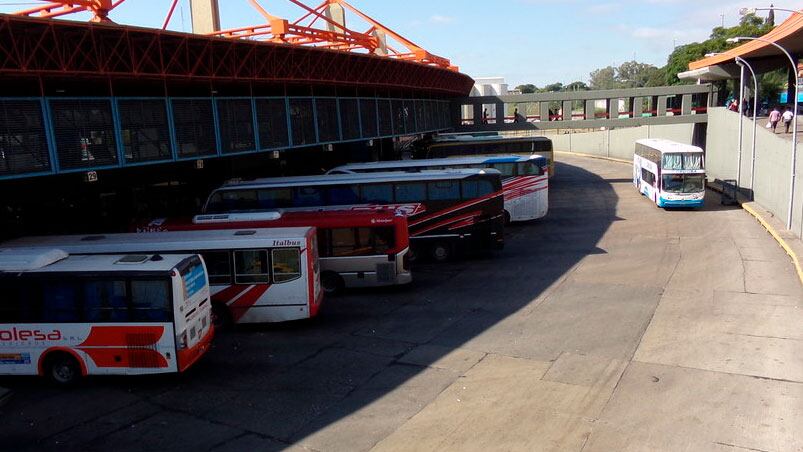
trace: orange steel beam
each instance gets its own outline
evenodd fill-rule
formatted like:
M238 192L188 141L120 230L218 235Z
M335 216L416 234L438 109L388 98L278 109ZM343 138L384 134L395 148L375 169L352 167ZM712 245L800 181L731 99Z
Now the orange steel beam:
M306 45L346 52L364 52L375 53L380 44L379 39L372 34L378 30L403 48L386 45L388 58L417 62L422 64L457 70L448 59L433 54L359 10L345 0L324 0L315 7L308 6L301 0L286 0L304 10L304 14L292 22L271 14L259 4L258 0L247 0L250 5L265 19L267 23L218 31L208 35L234 39L263 39L269 41L297 45ZM124 0L38 0L46 3L39 7L18 12L14 14L46 18L53 18L79 12L88 11L93 13L92 22L111 22L107 14ZM369 28L363 32L356 31L338 23L326 16L326 7L335 3L369 24ZM162 29L167 28L179 0L164 0L171 2ZM323 21L330 27L320 27Z

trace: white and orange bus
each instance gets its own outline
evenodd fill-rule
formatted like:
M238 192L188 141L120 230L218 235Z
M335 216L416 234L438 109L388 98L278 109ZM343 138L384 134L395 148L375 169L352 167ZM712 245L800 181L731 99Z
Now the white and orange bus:
M226 327L233 323L267 323L305 319L317 315L322 299L316 230L312 227L293 228L202 230L193 231L28 237L7 242L4 247L43 247L58 248L72 254L171 253L196 253L203 257L208 269L214 322L216 327Z
M45 248L0 249L0 375L44 375L61 384L70 384L87 375L131 375L182 372L198 360L208 349L214 333L211 318L210 290L204 263L199 256L192 254L160 255L145 254L129 255L71 256L62 250Z

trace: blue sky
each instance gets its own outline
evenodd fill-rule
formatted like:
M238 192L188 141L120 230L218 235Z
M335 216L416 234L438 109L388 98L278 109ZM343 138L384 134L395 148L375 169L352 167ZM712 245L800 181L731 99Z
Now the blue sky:
M587 81L589 73L594 69L634 59L660 66L664 64L673 46L705 39L713 27L724 21L728 27L738 21L738 9L743 6L763 6L750 1L648 0L606 0L602 1L576 0L350 0L353 5L431 52L448 58L464 72L474 77L503 75L511 86L531 82L539 86L554 82ZM170 0L128 0L112 12L112 19L120 23L161 28ZM243 0L219 0L223 28L261 23L260 16ZM299 17L304 12L286 0L259 0L263 7L273 14L291 19ZM169 29L191 31L188 0L182 0ZM28 0L0 0L0 13L28 7L16 5L35 3ZM358 30L368 28L357 20L346 24ZM779 23L786 15L779 13L776 17ZM310 5L319 3L314 0L306 0Z

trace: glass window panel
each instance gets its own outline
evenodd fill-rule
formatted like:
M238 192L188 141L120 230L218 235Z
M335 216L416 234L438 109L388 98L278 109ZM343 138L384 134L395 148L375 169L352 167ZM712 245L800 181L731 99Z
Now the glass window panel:
M246 250L244 251L235 251L235 283L240 284L267 283L270 281L269 274L268 255L266 250Z
M84 285L84 319L89 322L123 322L129 320L129 315L127 299L127 293L125 281L119 280L96 280L92 281L87 281Z
M300 187L296 189L293 207L315 207L324 205L322 191L317 187Z
M522 176L537 175L541 174L539 166L537 165L535 161L529 161L525 162L518 163L518 175Z
M296 248L288 248L286 249L276 249L272 250L273 271L274 282L278 283L285 282L297 279L301 277L300 251Z
M327 195L327 205L351 205L359 203L359 187L355 185L344 185L340 186L336 186L328 187L326 191Z
M210 284L230 284L231 280L231 263L229 253L225 251L219 252L207 252L202 254L207 267Z
M426 185L423 183L407 183L403 184L395 184L395 202L420 202L426 200Z
M683 169L683 161L682 154L676 153L663 154L663 169L674 170L678 170Z
M44 301L43 312L43 323L75 322L79 321L79 313L76 304L78 293L78 284L74 282L48 281L43 284L43 297Z
M293 192L291 188L279 188L275 189L271 189L259 190L257 194L258 200L258 208L263 210L265 209L288 208L293 206Z
M393 188L391 184L372 184L362 186L362 202L376 204L388 204L393 203Z
M432 182L428 183L428 200L456 200L460 199L460 185L458 181L439 181L437 182Z
M332 239L331 244L333 256L352 256L356 246L356 239L354 229L350 228L338 228L330 230Z
M510 177L515 175L516 163L496 163L489 166L500 171L502 177Z
M683 169L703 169L702 160L703 155L698 153L696 154L683 154Z
M131 298L132 304L131 321L139 321L168 322L172 320L170 305L170 282L167 280L131 280Z

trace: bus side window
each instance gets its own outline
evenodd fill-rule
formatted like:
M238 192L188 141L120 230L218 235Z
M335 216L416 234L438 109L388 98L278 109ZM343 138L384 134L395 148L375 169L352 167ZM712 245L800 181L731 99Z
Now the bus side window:
M80 318L77 306L78 292L79 287L77 283L73 281L66 282L64 281L52 280L54 281L46 281L43 285L43 323L78 322Z
M84 304L83 302L84 313L83 320L91 322L119 322L128 321L129 317L126 284L124 280L88 280L84 282Z
M542 175L541 170L534 160L523 162L518 163L518 175L522 176L531 175Z
M476 180L466 180L462 181L462 191L464 200L474 199L491 194L495 191L493 185L490 181L482 179L478 179Z
M404 184L395 184L395 202L399 203L404 202L420 202L426 200L426 185L423 183L404 183Z
M435 201L444 201L457 200L461 199L459 182L455 181L438 181L436 182L430 182L427 184L428 190L428 199Z
M353 256L356 248L356 240L354 228L337 228L331 230L331 247L332 251L331 255L336 257L347 256Z
M265 283L270 282L268 259L267 251L263 250L245 250L243 251L235 251L235 284L242 284Z
M515 163L496 163L489 166L500 171L502 177L510 177L516 175L515 169L516 165Z
M642 169L642 180L643 180L650 185L654 185L656 179L654 174L643 168Z
M337 205L353 205L359 203L359 187L355 185L346 185L342 186L334 186L328 187L325 191L327 195L326 204L330 206Z
M257 209L259 206L257 200L257 193L253 190L234 190L230 191L223 191L222 196L223 200L222 204L224 211L244 211Z
M288 188L280 188L276 189L269 189L259 190L257 193L257 203L259 209L265 209L286 208L293 207L293 203L292 190Z
M294 190L296 191L294 199L294 207L315 207L324 205L324 202L321 190L317 187L299 187Z
M284 249L276 249L272 250L273 276L274 283L279 283L291 281L301 277L300 258L300 254L298 248L288 248Z
M361 193L361 199L363 203L382 204L388 204L393 203L393 188L391 184L371 184L362 186Z
M154 322L167 322L172 321L171 296L171 288L170 281L166 279L132 279L130 283L131 285L131 298L132 304L131 321Z
M231 284L231 263L229 251L215 251L213 252L206 252L202 254L204 260L208 270L209 283L213 285L226 285Z

